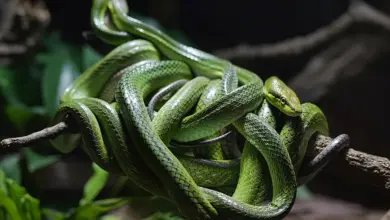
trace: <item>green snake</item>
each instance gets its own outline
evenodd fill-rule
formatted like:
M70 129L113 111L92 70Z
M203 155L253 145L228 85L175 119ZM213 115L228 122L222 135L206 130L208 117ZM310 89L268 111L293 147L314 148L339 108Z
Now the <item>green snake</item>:
M264 83L256 74L212 55L179 43L160 31L127 15L127 5L118 0L94 0L91 12L91 21L96 34L105 42L117 46L100 61L86 70L62 95L61 104L52 123L66 121L78 129L54 139L52 143L60 152L68 153L80 145L94 162L107 171L126 176L148 192L166 198L175 204L187 219L281 219L288 213L294 203L299 173L310 137L316 133L328 135L328 124L323 112L312 103L301 104L295 93L277 77L270 77ZM246 140L240 159L229 159L224 154L222 144L214 144L206 150L195 150L192 156L172 148L172 141L184 143L216 137L228 126L234 127ZM180 86L176 86L167 100L160 105L156 113L144 104L158 91L180 81ZM235 188L229 193L220 192L225 185Z

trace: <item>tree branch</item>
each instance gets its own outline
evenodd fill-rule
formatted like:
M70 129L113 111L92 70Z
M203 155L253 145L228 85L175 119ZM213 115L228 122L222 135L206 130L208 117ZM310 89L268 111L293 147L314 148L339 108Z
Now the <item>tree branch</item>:
M374 185L381 188L388 190L390 189L390 160L387 158L373 155L369 154L349 148L346 151L342 151L336 159L332 162L335 167L348 167L348 170L352 172L357 173L357 175L361 184ZM316 139L311 140L310 144L315 146L314 150L308 155L316 155L322 151L329 143L332 139L329 137L318 135Z
M302 70L287 83L296 93L302 101L318 101L332 89L334 85L362 72L371 62L376 60L384 53L390 50L390 46L388 43L388 37L369 34L353 34L339 40L333 44L327 49L311 58Z
M232 48L218 50L213 53L222 58L230 60L235 59L245 59L266 58L270 59L279 57L283 57L300 55L309 51L317 48L331 41L350 27L353 21L351 16L347 13L342 16L328 26L321 28L314 32L306 36L300 36L296 37L273 44L255 45L246 45L242 44Z
M230 60L237 59L264 59L283 58L301 55L304 54L315 51L342 35L346 33L348 29L352 27L353 24L368 24L377 26L387 31L390 31L390 18L383 13L373 8L362 1L352 1L347 11L332 23L313 32L305 36L299 36L276 43L259 45L244 45L242 44L232 48L218 50L213 53L222 58Z
M39 141L43 140L52 139L68 131L70 129L69 128L68 124L64 122L61 122L55 125L33 133L26 136L10 138L2 140L0 143L0 148L4 149L5 148L19 148L28 146L38 142Z
M381 220L390 220L390 210L380 219Z

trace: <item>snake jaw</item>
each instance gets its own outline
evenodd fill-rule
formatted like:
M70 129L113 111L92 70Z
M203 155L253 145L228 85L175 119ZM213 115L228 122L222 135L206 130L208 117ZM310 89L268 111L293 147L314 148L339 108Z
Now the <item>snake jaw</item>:
M263 88L265 96L268 102L269 102L285 114L291 117L296 117L301 115L302 111L302 107L299 99L294 91L285 84L282 80L275 76L272 76L266 80Z

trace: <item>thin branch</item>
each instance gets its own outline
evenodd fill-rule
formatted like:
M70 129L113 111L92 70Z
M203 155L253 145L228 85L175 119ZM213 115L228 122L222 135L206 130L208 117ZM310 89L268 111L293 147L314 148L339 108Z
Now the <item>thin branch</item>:
M380 219L381 220L390 220L390 210Z
M17 137L5 139L0 142L0 148L11 148L9 147L16 148L25 147L29 145L31 145L39 141L43 140L52 139L64 133L69 130L69 128L68 124L64 122L61 122L55 125L33 133L26 136L21 137Z
M299 36L276 43L259 45L241 45L231 48L218 50L213 53L222 58L230 60L237 59L267 59L298 56L317 50L342 35L346 33L348 29L352 27L353 24L361 24L365 23L383 28L385 30L390 31L390 18L385 14L373 8L362 1L352 1L347 11L332 23L313 32L305 36Z
M360 184L366 184L390 190L390 160L387 158L373 155L362 152L349 148L348 150L342 151L340 155L332 162L334 166L339 168L342 167L348 168L348 171L352 172L357 174L358 180ZM332 139L325 136L319 135L310 143L315 146L312 155L316 155L324 149L329 143ZM348 178L352 178L349 175Z
M348 13L343 15L339 18L326 27L321 28L314 32L306 36L300 36L285 40L274 44L254 45L239 45L235 47L231 48L218 50L213 53L222 58L226 59L231 60L231 59L266 58L270 59L278 57L283 57L300 55L309 51L309 50L313 50L333 40L351 26L353 21L351 16Z
M379 11L367 4L362 1L356 1L358 2L353 2L350 6L349 14L353 17L354 21L358 23L365 23L378 26L378 27L382 28L387 31L390 31L390 20L389 16Z
M357 34L343 38L336 42L330 47L322 52L312 57L302 70L302 71L295 76L288 84L296 93L302 101L308 101L312 102L320 99L331 91L334 85L359 73L367 66L385 52L389 51L388 37L384 36L379 36L367 34Z

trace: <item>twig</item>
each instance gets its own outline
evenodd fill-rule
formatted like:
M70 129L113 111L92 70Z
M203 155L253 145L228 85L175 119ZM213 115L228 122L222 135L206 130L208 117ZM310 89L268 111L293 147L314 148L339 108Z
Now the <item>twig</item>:
M218 50L213 53L222 58L230 60L232 59L265 58L272 58L299 55L315 49L320 46L331 41L340 34L344 32L352 23L352 18L349 14L345 14L330 24L329 26L321 28L314 32L306 36L300 36L296 37L273 44L255 45L241 45L231 48Z
M390 210L380 219L381 220L390 220Z
M330 91L333 86L343 80L348 79L364 70L366 66L376 59L385 52L389 50L388 38L384 36L379 36L367 34L356 34L358 35L349 36L339 40L327 49L311 58L301 72L294 77L292 79L288 84L296 93L302 101L311 101L311 102L319 100Z
M348 170L352 172L357 173L357 175L361 184L375 185L375 186L389 190L390 188L390 160L387 158L373 155L362 152L350 148L347 150L342 152L332 163L337 167L348 167ZM326 136L319 135L310 143L315 146L312 154L316 155L324 149L332 139Z
M291 57L300 55L315 51L345 33L354 24L361 24L365 23L378 26L390 32L390 18L383 13L373 8L362 1L352 1L347 11L332 23L313 32L305 36L299 36L276 43L260 45L239 45L235 47L215 51L214 54L222 58L230 60L237 59L266 59Z
M8 148L12 147L12 148L16 147L18 148L23 147L34 144L35 143L42 140L45 140L54 138L62 134L68 130L69 130L69 128L68 124L64 122L61 122L55 125L33 133L26 136L5 139L0 142L0 148Z

